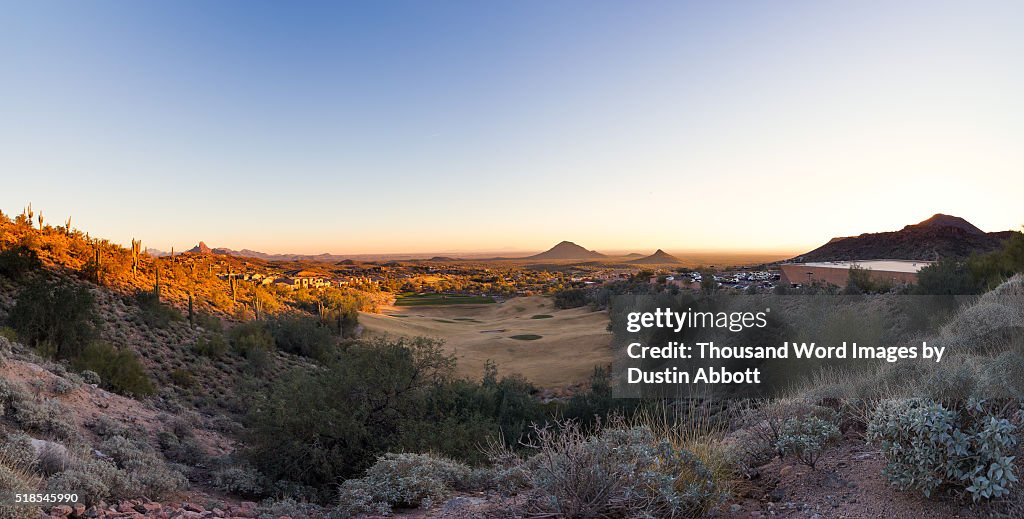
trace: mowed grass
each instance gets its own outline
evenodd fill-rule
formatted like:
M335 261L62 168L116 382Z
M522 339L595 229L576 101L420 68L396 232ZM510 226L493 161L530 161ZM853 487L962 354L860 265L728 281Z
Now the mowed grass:
M360 322L369 336L435 337L443 340L445 352L457 357L456 376L478 381L489 362L495 362L501 375L521 374L538 387L561 387L589 380L596 365L604 366L612 361L611 334L607 329L608 313L587 308L555 309L552 298L541 296L513 298L497 304L459 305L430 305L394 308L381 314L360 313ZM396 319L389 311L408 316ZM533 315L549 315L553 317L533 319Z
M412 293L402 293L396 297L395 306L426 306L449 305L478 304L491 304L496 302L492 297L429 293L418 294Z

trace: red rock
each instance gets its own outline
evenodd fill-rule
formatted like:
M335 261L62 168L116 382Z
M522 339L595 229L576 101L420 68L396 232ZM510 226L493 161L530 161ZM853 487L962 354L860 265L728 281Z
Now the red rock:
M66 517L70 515L73 511L71 507L67 505L60 505L50 508L50 517Z
M199 505L191 503L183 503L182 508L186 511L201 513L206 511L205 508Z

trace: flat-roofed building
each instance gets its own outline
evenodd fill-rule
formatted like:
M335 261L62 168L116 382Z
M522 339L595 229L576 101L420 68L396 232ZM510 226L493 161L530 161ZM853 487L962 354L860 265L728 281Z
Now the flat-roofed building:
M917 282L917 272L933 262L920 260L879 260L864 260L797 263L785 263L780 265L782 282L793 284L804 284L817 281L842 286L847 284L850 268L855 265L866 270L872 279L881 282L891 282L895 284L913 284Z

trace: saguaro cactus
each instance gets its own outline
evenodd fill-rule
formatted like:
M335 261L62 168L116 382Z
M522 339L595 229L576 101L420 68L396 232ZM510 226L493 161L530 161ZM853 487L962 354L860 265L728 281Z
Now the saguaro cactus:
M65 228L66 234L70 236L71 232L71 226L72 220L71 216L68 216L68 217L65 224Z
M263 313L264 304L262 299L261 299L258 294L254 296L253 305L254 314L256 320L260 320Z
M98 285L102 283L102 271L101 252L100 245L97 241L94 245L94 257L95 277L95 281Z
M135 240L133 237L132 242L132 272L133 276L137 275L138 268L140 264L141 244L141 240Z
M160 301L160 274L159 263L154 263L155 271L155 276L154 293L158 302Z
M194 328L195 323L195 319L193 299L193 294L190 292L188 295L188 317L190 328Z
M39 212L38 218L39 230L42 230L44 226L44 216L42 211Z

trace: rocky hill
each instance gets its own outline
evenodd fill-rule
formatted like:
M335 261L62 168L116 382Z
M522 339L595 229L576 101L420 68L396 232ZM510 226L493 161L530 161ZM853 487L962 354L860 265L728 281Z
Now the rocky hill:
M539 260L565 260L596 259L605 258L606 255L585 248L579 245L569 241L562 241L550 249L542 253L527 257L522 259Z
M678 258L665 252L659 248L656 252L649 256L629 261L632 264L674 264L683 263Z
M862 234L858 236L834 238L824 245L790 260L803 262L820 261L839 261L861 259L884 259L935 260L946 257L966 257L974 253L990 252L1000 247L1003 241L1012 236L1013 231L986 233L962 218L943 214L937 214L917 224L908 225L898 231Z

